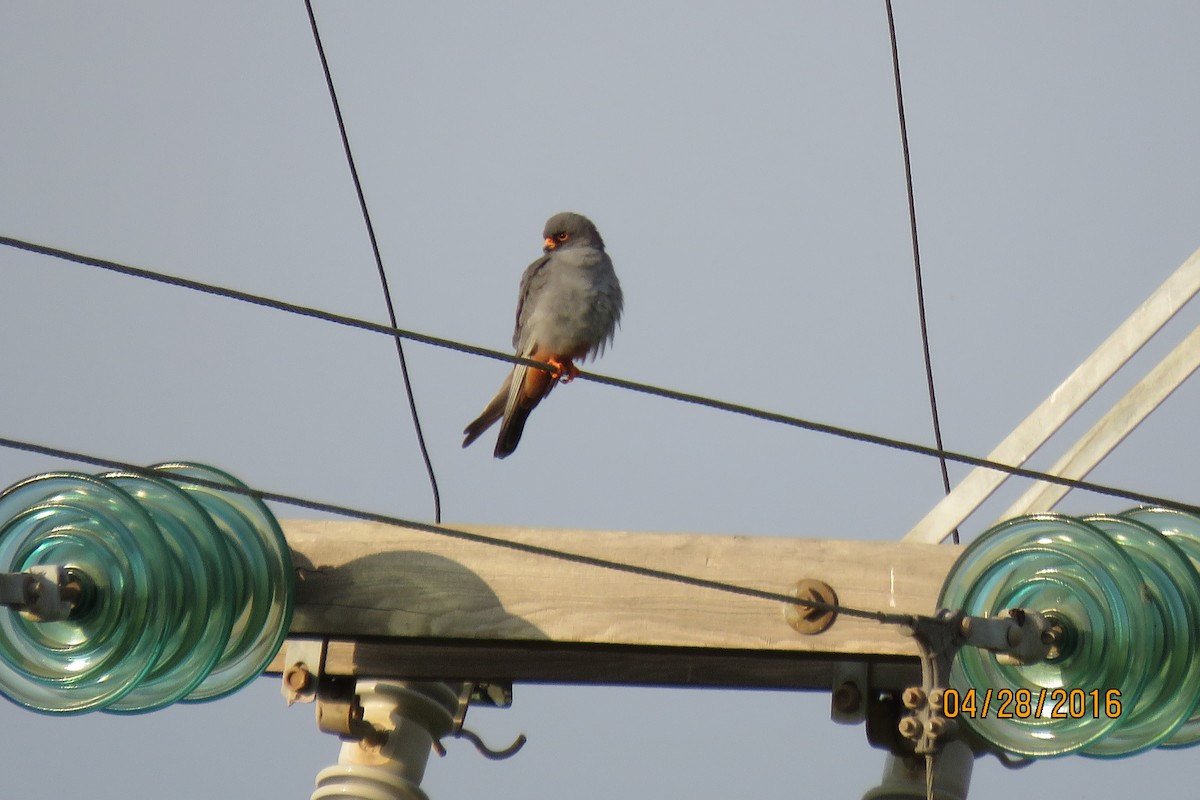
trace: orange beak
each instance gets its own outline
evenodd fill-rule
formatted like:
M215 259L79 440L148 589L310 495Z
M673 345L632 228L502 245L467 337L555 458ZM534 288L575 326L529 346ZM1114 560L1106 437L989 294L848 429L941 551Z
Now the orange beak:
M555 249L558 245L558 242L554 238L547 237L544 241L544 245L543 249L545 253Z

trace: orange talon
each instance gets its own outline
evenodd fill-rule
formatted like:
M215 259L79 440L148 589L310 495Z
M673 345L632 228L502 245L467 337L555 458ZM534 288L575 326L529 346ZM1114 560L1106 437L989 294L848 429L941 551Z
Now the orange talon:
M570 359L558 359L552 357L546 360L553 367L553 371L551 375L552 380L556 381L560 381L565 384L569 383L575 379L579 373L579 371Z

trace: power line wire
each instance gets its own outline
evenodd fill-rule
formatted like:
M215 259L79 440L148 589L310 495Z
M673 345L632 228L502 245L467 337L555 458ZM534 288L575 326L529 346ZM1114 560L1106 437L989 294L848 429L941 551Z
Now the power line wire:
M513 354L390 326L248 292L83 255L6 236L0 235L0 245L22 250L128 276L211 295L348 327L408 340L511 363L519 363L553 372L553 368L546 363L514 356Z
M481 545L501 548L558 560L757 599L808 607L888 624L909 624L913 619L913 615L860 609L708 579L530 544L417 521L316 500L193 477L160 472L135 464L0 436L0 447L54 457L105 468L127 471L153 478L197 484L259 499L342 516L416 530Z
M398 328L397 319L388 280L360 178L356 167L345 124L312 5L311 0L305 0L305 6L340 135L347 163L352 179L373 254L391 327ZM434 469L420 422L401 337L395 336L394 340L403 382L419 448L428 476L433 497L435 522L441 522L441 508L440 495Z
M891 0L885 0L888 24L896 99L905 175L917 302L924 365L935 443L939 451L944 449L937 403L929 340L923 284L912 172L899 60L897 36ZM945 493L950 494L951 488L946 459L939 456L940 470ZM959 532L956 527L952 533L953 543L959 543Z
M1073 489L1200 514L1200 507L1153 495L1011 465L957 452L818 422L699 395L590 372L579 372L580 379L601 384L851 440L997 471L1012 475L1069 487ZM0 235L0 244L89 266L252 304L393 337L401 337L435 346L512 363L524 364L550 372L554 369L548 364L485 348L435 336L397 328L236 290L81 255Z
M593 373L580 372L579 377L594 382L746 416L766 421L870 444L993 470L1015 476L1067 486L1073 489L1200 514L1200 506L1183 503L1170 499L1083 480L1069 478L1032 469L1024 468L952 451L795 417L720 400Z

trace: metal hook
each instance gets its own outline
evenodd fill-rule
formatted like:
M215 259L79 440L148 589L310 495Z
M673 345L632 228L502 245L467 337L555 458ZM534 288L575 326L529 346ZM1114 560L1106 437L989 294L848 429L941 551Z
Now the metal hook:
M475 732L463 728L450 734L454 738L462 738L472 743L481 755L490 760L505 760L517 754L527 742L527 737L523 734L518 735L514 742L506 748L499 750L489 748ZM441 757L445 755L445 751L439 742L435 742L435 749Z

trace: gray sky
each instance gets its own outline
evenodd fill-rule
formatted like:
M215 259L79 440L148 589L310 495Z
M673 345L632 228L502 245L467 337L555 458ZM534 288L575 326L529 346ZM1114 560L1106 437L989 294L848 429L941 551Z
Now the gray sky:
M500 349L508 347L519 275L539 251L544 218L566 208L589 214L603 232L626 292L626 320L597 371L899 438L931 443L884 6L880 3L316 3L319 21L403 327ZM934 360L946 446L983 456L1198 245L1199 7L1192 3L897 3L897 14ZM0 20L0 97L4 98L0 234L382 321L383 303L302 2L130 2L8 3ZM1 434L135 462L188 459L221 466L255 486L423 520L433 514L390 340L5 249L0 251ZM449 521L582 528L895 540L941 496L935 461L577 381L535 412L516 455L496 463L487 444L460 451L461 433L504 376L501 363L408 343L411 373ZM859 798L882 767L861 729L831 724L826 694L518 686L514 709L472 712L471 725L498 745L524 730L532 741L517 759L494 765L460 744L430 766L424 785L431 797L799 796ZM227 700L133 717L48 718L0 703L5 796L70 786L92 800L156 796L170 779L172 797L307 798L317 771L336 760L337 740L317 732L308 705L288 710L266 678ZM1110 762L1072 757L1009 773L990 758L977 763L972 800L1027 794L1116 798L1187 773L1190 755L1175 751ZM1196 382L1182 388L1092 478L1197 503ZM1111 402L1200 318L1191 308L1099 398ZM71 464L0 450L0 484ZM1024 488L1014 483L963 529L974 536ZM1127 507L1109 498L1072 494L1064 507L1080 513ZM1059 451L1097 417L1098 410L1055 438Z

